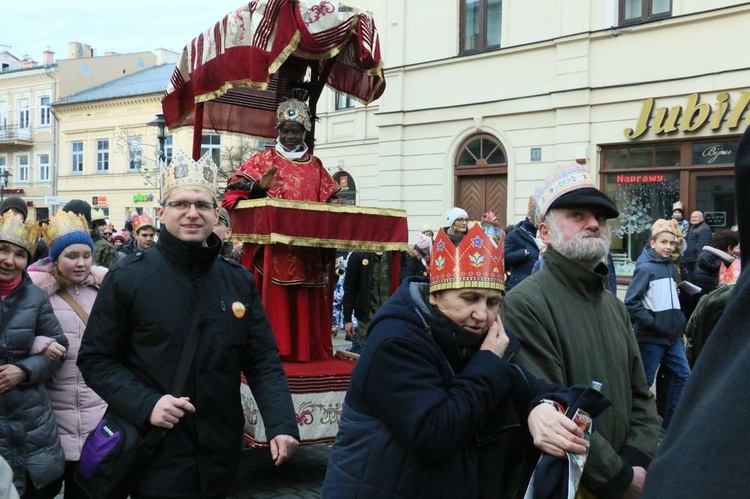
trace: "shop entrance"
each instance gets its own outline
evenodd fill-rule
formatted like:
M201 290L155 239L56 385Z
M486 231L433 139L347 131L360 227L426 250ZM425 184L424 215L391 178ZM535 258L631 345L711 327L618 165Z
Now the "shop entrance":
M733 171L713 172L690 172L690 199L695 200L693 210L704 212L705 221L713 231L730 228L736 224L735 195L735 185ZM691 213L685 213L687 219Z
M471 220L479 220L486 211L491 211L497 216L500 227L507 225L507 162L504 148L497 138L488 134L477 134L467 139L459 149L455 162L455 205L466 210Z

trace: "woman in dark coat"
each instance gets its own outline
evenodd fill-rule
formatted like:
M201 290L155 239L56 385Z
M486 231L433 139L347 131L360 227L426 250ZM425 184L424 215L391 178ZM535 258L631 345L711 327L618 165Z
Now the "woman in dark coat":
M505 262L506 269L510 275L506 284L506 291L509 291L516 285L531 274L535 263L539 260L539 248L535 240L537 232L537 228L534 224L532 220L527 217L524 220L516 224L513 230L509 232L505 240L504 246Z
M13 469L15 486L22 498L48 497L47 487L63 473L65 460L50 402L44 383L53 376L62 363L59 358L54 360L42 354L29 355L35 340L42 337L51 338L67 349L68 342L53 311L46 293L32 284L25 270L28 262L37 246L39 229L35 223L15 220L7 213L0 222L0 295L2 310L0 321L0 453Z
M722 230L716 232L713 236L709 246L704 246L698 256L691 280L696 285L702 288L701 296L709 293L717 288L719 274L722 265L729 267L738 256L740 249L738 233L731 230Z
M331 455L322 493L323 498L505 497L517 486L512 477L516 461L510 459L510 444L527 415L531 434L538 447L560 458L567 451L583 453L587 444L578 428L541 398L553 397L557 387L536 379L511 361L520 344L517 339L506 334L498 317L504 277L499 250L478 224L471 228L457 250L442 229L436 239L431 262L430 281L418 277L405 280L392 298L378 311L371 324L371 335L352 374L337 437ZM469 268L477 279L467 277Z

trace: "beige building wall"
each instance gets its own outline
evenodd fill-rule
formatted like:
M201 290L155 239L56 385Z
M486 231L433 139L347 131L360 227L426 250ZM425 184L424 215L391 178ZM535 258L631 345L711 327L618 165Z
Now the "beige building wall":
M362 2L373 11L383 44L387 86L384 96L373 105L335 112L332 94L322 98L318 109L326 134L318 136L316 152L332 172L343 169L357 182L359 204L407 209L412 235L424 221L436 227L455 198L454 162L461 143L475 133L489 133L498 139L506 149L508 165L507 222L523 219L529 195L557 165L578 159L585 162L595 178L599 178L601 145L732 136L741 133L747 123L744 111L738 127L730 127L725 120L720 128L657 134L649 131L633 141L626 137L623 130L636 125L644 99L654 98L656 107L686 106L688 95L698 93L700 101L717 107L717 95L726 91L734 103L749 89L750 70L740 42L721 33L741 33L750 23L750 6L737 1L706 2L673 0L671 18L618 28L617 0L560 2L536 1L503 1L502 49L459 57L459 2L398 1ZM531 148L541 148L541 162L531 162Z

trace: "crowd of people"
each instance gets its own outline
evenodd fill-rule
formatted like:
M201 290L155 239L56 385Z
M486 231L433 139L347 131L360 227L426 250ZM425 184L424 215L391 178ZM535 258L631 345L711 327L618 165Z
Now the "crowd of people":
M312 118L303 102L291 100L277 110L277 145L250 158L231 179L223 201L216 193L216 167L208 155L197 161L180 151L165 169L157 224L147 213L131 215L128 230L115 231L99 209L74 199L43 224L28 221L24 200L11 195L0 206L0 490L25 498L54 498L64 488L65 499L88 497L74 479L85 441L108 410L142 429L159 428L165 432L154 452L129 485L132 499L225 497L238 475L243 427L239 383L243 374L261 411L272 458L278 466L293 456L300 437L282 360L304 362L329 358L331 332L344 331L359 355L351 377L322 489L322 497L522 497L542 489L563 495L573 486L581 497L667 497L670 467L697 461L713 440L698 448L689 441L703 423L679 401L686 398L708 419L727 397L738 394L747 375L737 363L724 374L720 347L708 335L731 339L739 356L748 341L726 331L748 324L735 296L746 297L747 280L740 279L741 231L711 230L698 210L686 222L682 203L675 203L671 216L655 220L622 301L614 291L609 221L620 216L616 204L595 185L584 165L570 164L553 172L531 198L525 219L503 229L492 211L473 221L461 206L449 209L439 230L423 224L409 252L352 252L339 256L334 303L327 303L326 274L334 252L279 244L246 246L239 255L231 245L232 211L240 200L264 197L321 202L334 200L339 187L304 143ZM726 477L744 450L727 435L733 415L724 410L719 433L725 469L710 468L728 483L693 472L690 478L702 494L745 490L741 477ZM738 154L738 184L750 177L750 139L745 133ZM661 369L671 372L663 411L658 411L652 388ZM183 388L174 384L183 349L197 344ZM582 476L568 476L568 457L582 469ZM731 403L743 415L748 404L743 396ZM710 406L705 405L706 392L715 389ZM693 344L686 352L685 327Z

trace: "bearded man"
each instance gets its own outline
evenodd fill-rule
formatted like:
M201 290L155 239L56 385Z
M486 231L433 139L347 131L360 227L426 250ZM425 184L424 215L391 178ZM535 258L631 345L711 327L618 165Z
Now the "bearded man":
M647 384L637 342L632 331L626 306L607 289L608 271L604 261L609 250L611 236L606 220L620 216L612 200L596 188L585 167L574 164L552 174L536 194L538 210L536 214L540 237L547 246L542 269L517 285L506 297L502 310L502 320L522 341L517 360L536 376L565 385L601 383L603 392L613 401L613 406L595 420L590 450L581 485L589 497L638 497L659 437L659 426L654 400ZM526 452L528 475L538 455Z

